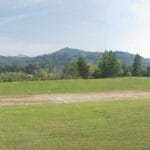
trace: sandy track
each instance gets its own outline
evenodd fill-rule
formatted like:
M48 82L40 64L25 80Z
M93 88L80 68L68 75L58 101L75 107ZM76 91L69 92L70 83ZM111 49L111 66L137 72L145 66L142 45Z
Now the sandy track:
M116 92L112 92L94 93L75 93L57 94L48 94L34 95L22 97L0 97L0 105L21 105L38 104L55 103L74 103L81 102L98 101L104 101L121 100L126 100L143 99L150 99L150 92L136 91L118 91Z

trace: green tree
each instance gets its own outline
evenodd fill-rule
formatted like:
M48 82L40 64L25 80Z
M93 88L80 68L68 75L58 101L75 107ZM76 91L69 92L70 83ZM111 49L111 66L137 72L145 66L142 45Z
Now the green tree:
M47 70L48 69L38 69L40 70L36 70L34 73L34 78L40 80L47 80L49 78L49 74Z
M94 70L92 75L94 79L97 79L101 77L101 73L100 69L96 68L94 69L96 70Z
M83 57L80 57L77 62L78 66L78 69L80 77L84 78L84 79L88 78L89 72L89 67L87 63Z
M77 78L79 75L78 66L78 62L77 61L73 61L71 62L70 62L67 68L67 71L71 77L72 78Z
M116 56L112 51L105 51L101 59L99 64L99 68L101 72L101 76L104 77L115 77L121 75L122 71L122 69L121 64L119 60Z
M123 70L123 76L132 76L132 67L130 66L124 65L122 66Z
M141 61L141 56L137 54L134 59L134 61L132 71L132 75L135 76L141 76L142 74Z
M150 76L150 65L148 65L146 69L145 74L146 76Z
M99 78L100 76L100 72L97 66L92 64L90 64L89 67L89 78Z

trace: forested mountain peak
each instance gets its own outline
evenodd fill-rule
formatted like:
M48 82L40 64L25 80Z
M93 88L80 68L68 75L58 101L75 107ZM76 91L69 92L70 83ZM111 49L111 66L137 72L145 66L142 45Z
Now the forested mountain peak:
M62 65L60 66L68 64L71 61L76 60L80 57L82 56L88 63L93 64L97 64L102 56L103 53L99 51L100 52L91 52L73 48L66 47L55 52L34 57L22 56L22 54L20 58L20 56L0 56L0 64L13 64L36 63L49 66L47 65L53 66L58 65L56 66ZM136 55L126 52L120 51L116 51L114 52L121 61L124 64L128 65L132 65L133 64L134 56ZM150 64L150 59L149 59L142 57L142 66L144 67Z

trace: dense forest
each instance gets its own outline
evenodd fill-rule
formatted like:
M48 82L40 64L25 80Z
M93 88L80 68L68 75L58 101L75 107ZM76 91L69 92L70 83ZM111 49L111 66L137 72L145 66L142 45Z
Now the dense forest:
M79 51L72 50L72 56L66 54L63 58L59 57L55 57L56 53L55 54L54 53L52 58L55 59L53 63L48 62L52 60L47 59L43 59L47 61L47 62L42 62L42 58L47 58L47 55L43 55L42 57L30 58L26 57L21 58L13 59L13 63L5 63L7 62L0 63L0 81L3 82L21 81L26 80L40 80L61 79L71 79L82 78L86 79L105 78L109 78L121 76L150 76L150 65L145 66L141 63L143 58L137 54L133 57L131 54L133 61L131 64L131 59L129 59L130 63L125 63L123 59L121 60L118 56L122 52L118 53L110 51L106 51L102 54L103 53L93 53L90 55L91 53L85 53L81 51L77 50ZM59 56L63 52L67 50L62 50L61 53L59 51ZM76 55L73 53L79 53L80 51L80 55ZM59 60L57 61L62 63L57 63L56 58ZM77 57L72 57L75 56ZM93 59L96 58L95 60ZM66 60L65 62L63 61Z

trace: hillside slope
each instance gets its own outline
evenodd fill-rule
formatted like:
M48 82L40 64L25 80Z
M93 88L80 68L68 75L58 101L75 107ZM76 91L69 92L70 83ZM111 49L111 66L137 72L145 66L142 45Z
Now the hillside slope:
M52 66L50 67L59 66L63 66L67 64L71 61L76 60L81 56L86 59L87 62L91 64L98 64L99 61L102 56L103 53L101 52L90 52L77 49L67 48L65 48L50 54L47 54L35 57L28 57L26 56L22 57L18 56L12 57L0 56L0 64L22 64L26 63L26 64L30 63L34 63L43 65ZM122 63L128 65L132 65L134 60L134 56L136 55L130 53L119 51L115 51L115 53L119 59L120 59ZM150 59L145 59L147 58L142 57L142 66L145 67L149 64L150 64Z

